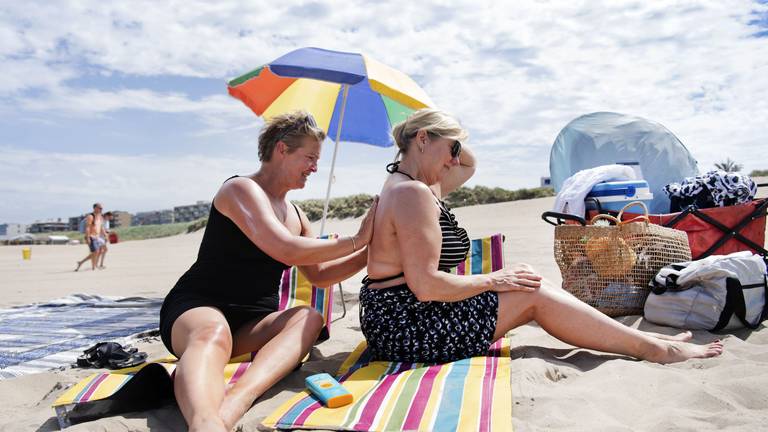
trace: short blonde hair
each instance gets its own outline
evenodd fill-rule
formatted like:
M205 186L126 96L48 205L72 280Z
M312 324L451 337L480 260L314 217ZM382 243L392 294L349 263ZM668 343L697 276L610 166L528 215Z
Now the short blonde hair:
M267 120L258 138L258 153L260 161L265 162L270 161L278 141L283 141L289 149L288 152L292 153L302 146L301 139L305 137L311 137L321 142L325 139L326 135L324 131L318 127L312 115L305 111L298 110L275 116Z
M454 117L442 111L436 109L426 108L414 112L404 121L396 125L393 129L393 137L399 149L398 153L406 154L411 141L416 135L418 131L424 129L428 134L462 142L466 141L469 136L467 132Z

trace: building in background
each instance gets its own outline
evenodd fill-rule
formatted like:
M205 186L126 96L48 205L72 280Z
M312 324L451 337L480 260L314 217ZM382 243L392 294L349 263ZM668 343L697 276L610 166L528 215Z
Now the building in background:
M551 181L551 177L547 176L543 176L541 177L540 178L540 187L552 187Z
M141 212L136 213L132 218L131 223L133 225L153 225L173 223L174 221L174 211L170 209L166 210Z
M24 224L7 223L3 224L0 224L0 240L7 240L18 236L26 233L28 226Z
M39 233L58 232L69 231L69 222L63 222L60 218L55 221L50 221L36 222L30 225L28 231L30 233Z
M87 216L84 214L82 215L68 218L68 231L77 231L79 230L79 226L80 220Z
M116 210L112 211L113 219L110 224L110 228L125 227L131 226L133 215L127 212L123 211ZM81 220L91 213L86 213L79 216L69 218L68 226L70 231L79 231L79 224Z
M174 222L187 222L196 220L208 216L209 212L210 212L211 202L203 201L197 201L196 204L174 207Z
M113 219L110 225L110 228L127 227L132 225L133 214L124 211L114 210L116 211L112 211Z

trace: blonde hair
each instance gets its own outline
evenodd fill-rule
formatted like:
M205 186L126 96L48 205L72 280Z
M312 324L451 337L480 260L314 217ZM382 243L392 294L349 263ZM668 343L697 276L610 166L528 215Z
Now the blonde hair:
M305 137L313 138L321 142L325 139L326 135L324 131L318 127L314 119L310 113L300 110L290 112L275 116L267 120L258 138L258 153L260 161L266 162L270 161L278 141L283 141L288 148L288 152L292 153L302 146L301 139Z
M404 121L396 125L393 129L393 136L398 149L398 156L407 152L411 141L416 135L419 130L424 130L431 135L458 141L462 142L467 140L468 136L468 132L464 129L454 117L442 111L436 109L426 108L414 112Z

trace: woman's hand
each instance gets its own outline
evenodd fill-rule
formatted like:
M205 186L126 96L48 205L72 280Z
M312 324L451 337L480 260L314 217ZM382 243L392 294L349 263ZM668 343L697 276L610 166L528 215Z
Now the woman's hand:
M541 286L542 277L528 270L522 269L503 269L489 274L492 284L491 291L498 292L518 291L527 292L533 292Z
M358 233L354 236L354 240L357 250L369 244L373 235L374 219L379 198L377 194L375 197L371 206L362 220Z

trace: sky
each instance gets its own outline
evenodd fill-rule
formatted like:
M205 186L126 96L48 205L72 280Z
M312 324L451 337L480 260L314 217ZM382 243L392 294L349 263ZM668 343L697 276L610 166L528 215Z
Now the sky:
M540 177L548 175L550 147L561 129L576 117L600 110L641 116L663 124L683 142L704 170L729 157L744 165L744 171L768 168L768 0L688 1L450 1L440 2L292 1L271 2L119 1L50 1L0 2L0 223L22 223L81 215L97 200L108 209L134 212L162 209L211 199L222 181L234 174L247 174L258 170L257 136L263 121L225 91L227 81L297 48L311 46L366 54L408 74L427 92L439 108L455 115L468 130L479 168L468 184L513 188L538 186ZM386 174L383 167L396 150L341 142L331 196L378 192ZM289 199L324 198L334 143L325 142L320 165L305 189L290 192Z

